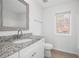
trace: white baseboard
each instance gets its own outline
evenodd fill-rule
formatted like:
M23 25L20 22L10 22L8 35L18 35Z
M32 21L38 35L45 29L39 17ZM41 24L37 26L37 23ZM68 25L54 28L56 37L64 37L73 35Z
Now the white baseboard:
M79 54L77 52L69 51L64 50L55 48L53 48L59 51L66 52L66 53L77 54L75 55Z

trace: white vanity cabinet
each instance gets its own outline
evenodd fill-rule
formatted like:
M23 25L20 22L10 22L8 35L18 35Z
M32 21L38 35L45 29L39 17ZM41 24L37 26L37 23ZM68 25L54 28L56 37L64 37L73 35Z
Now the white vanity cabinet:
M43 58L44 56L44 39L39 40L41 41L36 42L28 47L20 51L20 58Z
M45 41L46 40L42 39L38 41L25 48L20 51L19 52L18 57L23 58L44 58L44 47ZM13 58L17 58L17 54L16 53L13 55L8 57Z

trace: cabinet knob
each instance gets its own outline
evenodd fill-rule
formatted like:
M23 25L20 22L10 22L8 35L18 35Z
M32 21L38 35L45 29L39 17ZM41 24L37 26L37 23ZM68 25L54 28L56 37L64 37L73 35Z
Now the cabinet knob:
M31 55L34 56L36 55L36 52L35 52Z

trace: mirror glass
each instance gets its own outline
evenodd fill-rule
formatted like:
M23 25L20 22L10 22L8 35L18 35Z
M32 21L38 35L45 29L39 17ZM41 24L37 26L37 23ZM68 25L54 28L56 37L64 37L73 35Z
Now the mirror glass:
M3 4L2 7L3 5L2 12L3 10L2 17L2 27L3 29L1 30L18 30L20 28L24 30L27 30L29 25L28 22L29 18L28 17L28 12L27 14L28 10L28 5L25 1L24 3L24 0L2 0Z

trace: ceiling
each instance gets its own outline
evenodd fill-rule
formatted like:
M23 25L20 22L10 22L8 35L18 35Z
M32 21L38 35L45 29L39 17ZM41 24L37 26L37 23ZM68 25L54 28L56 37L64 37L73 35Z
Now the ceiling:
M48 2L43 2L43 0L36 0L38 3L44 7L48 7L59 4L68 2L75 1L73 0L48 0Z

